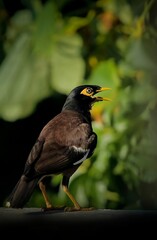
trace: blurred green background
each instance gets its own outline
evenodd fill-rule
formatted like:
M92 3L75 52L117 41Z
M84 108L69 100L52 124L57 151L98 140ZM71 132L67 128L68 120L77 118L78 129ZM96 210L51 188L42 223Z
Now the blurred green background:
M97 208L126 209L157 209L157 65L157 2L153 0L148 1L136 0L86 0L82 1L66 0L55 1L51 0L18 0L14 1L8 0L0 0L0 7L0 144L1 148L0 155L0 201L1 207L23 171L24 164L31 148L42 128L53 116L60 112L63 103L68 93L75 87L82 84L95 84L105 87L111 87L111 91L105 92L105 96L110 97L113 101L95 104L92 111L93 127L98 136L98 144L94 155L84 163L72 177L69 186L71 191L76 197L81 206L93 206ZM46 179L48 187L48 193L54 204L72 204L62 190L60 185L61 175ZM40 207L45 205L38 187L27 205L27 207Z

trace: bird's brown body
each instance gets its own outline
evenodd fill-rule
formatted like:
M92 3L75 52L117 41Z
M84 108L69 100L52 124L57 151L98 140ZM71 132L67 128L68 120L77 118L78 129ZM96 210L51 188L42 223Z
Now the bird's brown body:
M47 173L47 170L54 173L64 173L69 169L73 168L75 163L82 157L84 156L84 152L90 149L90 154L96 146L96 136L93 132L90 124L88 124L82 115L76 112L68 110L63 112L58 115L45 126L42 131L38 139L42 142L43 140L43 148L39 158L35 165L35 169L37 172L42 174ZM83 153L82 151L75 153L75 147L77 148L84 149ZM34 158L30 157L30 163Z
M25 165L23 173L8 199L6 205L7 207L20 208L24 207L30 198L38 182L44 198L47 208L54 208L48 199L42 179L48 175L57 174L63 174L63 182L62 180L63 189L74 204L74 210L80 210L81 208L75 199L68 190L68 186L69 180L72 175L84 161L92 155L97 144L97 135L93 132L90 114L91 104L96 101L96 98L90 97L88 96L84 98L84 92L82 95L81 90L90 88L94 91L101 89L99 86L86 86L81 86L71 92L64 105L62 111L45 125L31 150ZM98 96L97 101L108 100L106 99L101 99ZM97 92L93 92L94 95Z

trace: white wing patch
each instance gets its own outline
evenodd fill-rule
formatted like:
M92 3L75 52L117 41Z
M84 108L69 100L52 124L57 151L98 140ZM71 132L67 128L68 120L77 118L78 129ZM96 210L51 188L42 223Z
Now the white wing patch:
M85 160L86 160L87 157L89 153L90 149L84 149L80 147L72 146L75 151L77 152L84 153L84 154L83 158L82 158L74 163L72 164L75 165L79 164Z

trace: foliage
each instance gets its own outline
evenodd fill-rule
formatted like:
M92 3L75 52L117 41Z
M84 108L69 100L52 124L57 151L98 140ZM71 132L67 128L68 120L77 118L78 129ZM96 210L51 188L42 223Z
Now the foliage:
M46 97L51 95L55 92L66 94L75 86L83 83L96 84L113 88L107 95L113 100L108 103L97 103L94 107L92 113L94 129L97 133L99 138L98 146L93 156L84 163L71 179L70 188L77 198L81 205L93 205L99 208L143 208L143 198L150 198L143 194L143 184L157 182L157 156L156 147L157 133L156 122L157 116L156 109L157 103L156 90L157 84L156 80L157 74L156 66L157 58L156 50L157 36L156 30L157 22L155 11L157 4L153 1L106 0L86 1L84 6L73 6L73 1L63 1L59 2L48 0L43 3L38 0L30 3L32 7L15 12L6 28L4 46L5 56L0 67L0 84L1 88L0 103L0 116L10 122L27 116L33 112L37 103ZM58 190L50 194L57 205L66 203L71 204L63 192ZM52 179L52 188L59 187L61 177L57 176ZM29 204L41 204L38 191ZM149 207L157 208L154 202L156 197L155 195Z

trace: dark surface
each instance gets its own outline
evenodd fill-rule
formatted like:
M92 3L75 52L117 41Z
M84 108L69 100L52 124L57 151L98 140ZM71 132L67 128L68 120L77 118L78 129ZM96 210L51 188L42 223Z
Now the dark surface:
M125 236L126 233L126 238L132 235L135 231L139 232L143 235L145 233L149 234L149 238L156 230L157 216L157 211L152 210L116 210L102 209L90 211L72 212L56 211L52 211L44 212L39 208L10 209L4 208L0 208L0 227L1 233L4 232L6 237L6 234L14 233L18 238L18 230L26 237L29 232L32 231L39 235L51 233L55 234L59 237L66 236L72 237L72 232L75 233L75 238L83 236L87 234L92 237L96 234L110 233L110 235L116 234L116 236ZM129 233L124 231L129 229Z

